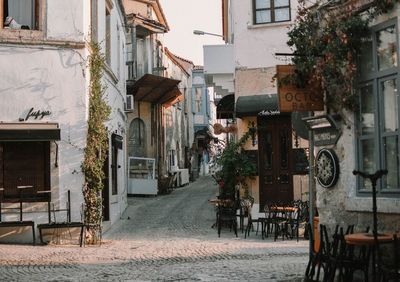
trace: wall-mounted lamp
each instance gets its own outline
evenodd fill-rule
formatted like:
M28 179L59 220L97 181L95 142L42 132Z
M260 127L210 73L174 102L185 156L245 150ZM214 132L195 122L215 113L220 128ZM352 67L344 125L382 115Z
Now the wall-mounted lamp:
M223 36L219 34L211 33L199 30L193 30L193 34L198 35L210 35L220 37L222 38Z
M329 129L334 128L332 129L337 129L339 128L336 122L336 120L340 120L340 116L336 115L319 115L321 116L317 116L302 118L302 119L308 129L311 130L316 131L324 129Z
M257 129L254 122L251 122L249 125L249 131L251 136L252 142L252 146L255 146L257 143L256 137Z

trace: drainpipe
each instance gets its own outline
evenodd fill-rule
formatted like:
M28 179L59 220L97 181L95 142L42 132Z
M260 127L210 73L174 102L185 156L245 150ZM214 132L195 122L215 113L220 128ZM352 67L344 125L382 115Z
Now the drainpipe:
M98 29L97 31L98 25L98 5L97 0L91 0L91 38L93 42L97 42L98 41L97 35Z
M136 79L138 75L137 74L137 49L136 30L136 25L134 24L133 23L130 27L131 38L131 42L132 62L133 63L132 67L132 71L131 75L134 76L129 79Z
M314 134L313 130L309 130L309 220L311 225L311 229L313 233L314 231ZM312 255L314 246L313 247L311 237L309 241L310 242L309 251L310 256ZM310 112L310 117L314 115ZM310 237L312 234L309 234Z

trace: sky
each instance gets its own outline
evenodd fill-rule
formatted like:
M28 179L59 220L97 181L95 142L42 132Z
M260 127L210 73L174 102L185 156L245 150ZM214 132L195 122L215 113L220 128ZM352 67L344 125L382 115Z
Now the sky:
M222 5L220 0L159 0L170 28L170 31L164 35L164 46L168 48L173 54L192 61L196 65L203 65L203 45L225 44L222 38L209 35L197 35L193 34L193 30L200 30L211 33L222 34Z

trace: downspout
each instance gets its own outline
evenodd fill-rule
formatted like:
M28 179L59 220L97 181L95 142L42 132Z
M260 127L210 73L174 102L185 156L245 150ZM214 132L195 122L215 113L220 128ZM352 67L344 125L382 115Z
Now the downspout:
M130 79L137 79L138 74L137 73L137 45L136 30L136 26L134 23L130 26L131 40L131 44L132 60L133 64L132 69L132 76L134 76Z
M91 40L94 42L98 42L98 36L97 38L98 32L98 5L97 0L91 0Z

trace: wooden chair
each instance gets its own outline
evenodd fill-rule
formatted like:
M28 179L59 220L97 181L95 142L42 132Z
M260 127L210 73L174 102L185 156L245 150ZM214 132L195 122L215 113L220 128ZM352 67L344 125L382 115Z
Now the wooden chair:
M389 258L385 260L383 254L384 250L382 245L380 243L377 248L378 256L378 273L379 281L385 282L389 281L393 281L400 282L400 241L396 233L393 236L393 241L390 243L391 247L385 250L390 252Z
M218 237L220 237L221 229L222 229L222 225L226 223L232 230L232 227L237 238L238 237L237 232L237 217L236 213L237 209L237 206L233 203L231 206L227 205L219 205L217 209L217 221L218 233Z

